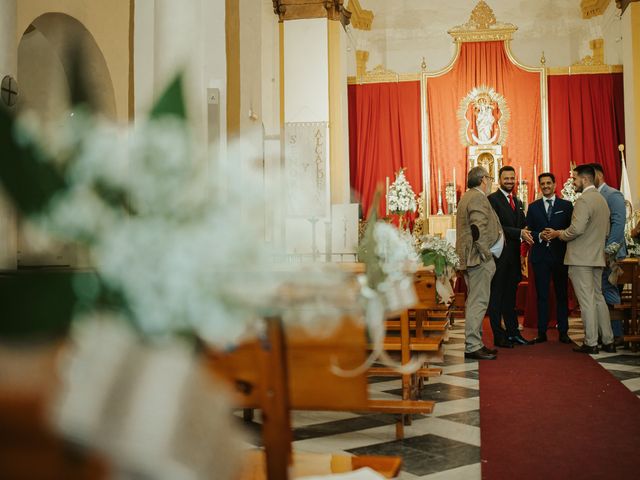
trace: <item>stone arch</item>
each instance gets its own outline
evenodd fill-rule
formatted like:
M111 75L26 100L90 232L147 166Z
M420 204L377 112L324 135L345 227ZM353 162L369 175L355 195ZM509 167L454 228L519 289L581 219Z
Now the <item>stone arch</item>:
M76 18L64 13L49 12L41 15L34 19L21 37L18 48L18 77L22 90L21 108L33 110L49 120L57 114L63 114L64 103L68 104L69 90L70 59L67 53L70 46L77 46L82 53L81 63L88 90L99 112L107 118L116 120L116 106L114 86L103 53L90 31Z

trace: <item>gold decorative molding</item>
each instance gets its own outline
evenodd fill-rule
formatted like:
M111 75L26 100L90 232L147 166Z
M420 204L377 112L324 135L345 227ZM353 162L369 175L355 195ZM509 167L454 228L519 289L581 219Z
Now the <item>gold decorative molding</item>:
M369 56L369 52L362 50L356 50L356 76L359 77L366 75L367 64Z
M592 51L592 55L588 55L584 57L579 61L573 64L572 66L600 66L605 65L604 58L604 39L599 38L590 41L589 45Z
M374 13L370 10L366 10L361 7L359 0L350 0L347 9L352 12L351 21L351 25L356 29L368 31L371 30L372 24L374 17Z
M514 32L517 31L517 26L509 23L498 22L490 6L484 0L480 0L474 8L467 23L452 28L448 32L456 42L506 41L512 38Z
M347 79L348 84L386 83L412 81L420 81L420 73L403 74L399 74L393 71L387 69L382 65L378 65L373 70L365 72L363 75L353 76L349 76Z
M272 0L274 12L279 18L280 22L291 20L319 18L327 18L330 20L339 20L345 26L350 23L351 13L344 5L344 0Z
M603 15L606 10L611 2L611 0L581 0L580 6L582 11L582 19L589 19L598 16Z
M573 65L568 67L547 67L547 75L562 75L585 74L623 73L623 65Z

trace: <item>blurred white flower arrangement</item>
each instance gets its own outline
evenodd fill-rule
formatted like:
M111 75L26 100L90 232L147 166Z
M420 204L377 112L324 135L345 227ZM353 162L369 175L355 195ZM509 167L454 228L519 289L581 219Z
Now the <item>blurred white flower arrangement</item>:
M413 237L409 234L398 229L393 225L383 222L376 222L373 232L375 241L375 253L380 262L380 266L384 274L384 280L378 284L377 289L383 296L388 310L395 311L411 307L416 300L413 284L413 275L416 271L420 260L413 247Z
M56 158L64 158L66 152L75 151L73 160L64 171L68 187L55 196L47 209L35 216L41 226L71 240L87 240L91 248L92 261L106 283L123 293L138 328L147 336L164 336L182 331L194 331L208 342L222 346L234 343L257 323L254 307L274 297L279 283L267 278L267 268L272 262L273 253L261 239L263 235L258 223L249 220L237 221L240 213L244 219L261 218L264 202L259 175L247 168L236 181L229 181L239 168L220 161L213 176L209 173L206 151L198 149L190 137L185 123L178 118L167 116L140 123L131 128L97 122L78 111L60 131L54 154Z
M393 214L402 215L406 214L408 212L415 212L417 208L416 197L409 182L406 178L404 173L404 169L400 169L396 174L396 177L394 181L390 186L387 195L387 204L389 213Z
M450 281L453 277L460 262L454 247L444 239L436 236L428 235L421 237L419 243L419 250L422 261L425 266L433 266L437 278L436 289L442 303L449 303L454 293Z

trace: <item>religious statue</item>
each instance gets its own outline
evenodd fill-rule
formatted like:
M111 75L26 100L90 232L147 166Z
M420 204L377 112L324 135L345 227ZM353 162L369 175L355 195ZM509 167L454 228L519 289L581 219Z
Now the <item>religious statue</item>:
M503 164L503 146L506 140L508 130L507 125L510 118L510 112L505 98L493 88L485 85L473 87L460 102L457 115L460 126L460 140L467 150L467 159L469 168L480 165L485 167L496 179L499 171Z
M485 145L494 143L496 139L496 135L492 135L493 127L495 120L493 112L493 107L490 102L488 102L486 98L482 97L477 100L475 108L476 112L476 126L478 135L472 134L473 139L480 145Z

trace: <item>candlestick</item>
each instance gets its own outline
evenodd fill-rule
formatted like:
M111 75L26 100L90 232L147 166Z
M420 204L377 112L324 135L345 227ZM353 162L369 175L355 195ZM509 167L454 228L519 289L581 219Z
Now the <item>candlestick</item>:
M534 186L534 197L538 198L537 197L538 193L538 183L537 176L538 178L537 171L537 166L538 165L534 164L534 180L533 178Z
M453 206L453 213L454 215L457 211L457 191L456 174L456 170L454 165L453 170L453 201L454 199Z
M385 211L385 215L388 216L389 214L388 196L389 192L389 178L387 175L386 180L386 184L385 203L385 207L386 207Z

